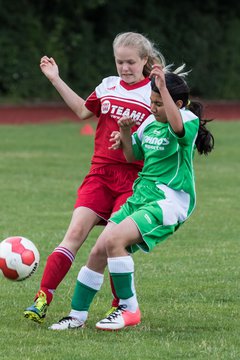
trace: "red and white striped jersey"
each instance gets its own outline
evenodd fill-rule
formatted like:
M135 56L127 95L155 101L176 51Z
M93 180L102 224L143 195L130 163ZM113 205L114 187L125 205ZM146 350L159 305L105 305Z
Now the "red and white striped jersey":
M130 85L123 81L120 77L115 76L111 76L106 78L98 85L93 93L86 100L85 105L89 111L95 114L98 118L98 123L96 131L94 153L92 159L92 164L99 165L110 164L127 163L121 149L115 150L109 150L108 148L111 144L109 141L111 133L119 130L117 122L120 117L125 116L132 116L136 121L136 125L132 128L132 132L136 131L145 119L151 114L150 107L150 100L151 88L149 78L146 78L138 83ZM143 163L136 160L135 164L141 168Z

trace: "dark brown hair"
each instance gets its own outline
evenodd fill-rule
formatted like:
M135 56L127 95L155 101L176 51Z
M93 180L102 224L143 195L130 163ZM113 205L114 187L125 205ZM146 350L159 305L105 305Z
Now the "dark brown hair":
M202 103L195 101L189 101L189 96L190 90L184 78L172 72L167 72L165 75L166 86L171 96L175 103L179 100L182 100L183 104L182 107L186 107L196 115L199 119L199 129L195 144L200 155L204 154L206 155L213 150L214 146L214 138L211 132L207 129L206 124L213 119L202 119L203 115L203 107ZM151 80L151 88L153 92L161 93L156 85L154 77Z

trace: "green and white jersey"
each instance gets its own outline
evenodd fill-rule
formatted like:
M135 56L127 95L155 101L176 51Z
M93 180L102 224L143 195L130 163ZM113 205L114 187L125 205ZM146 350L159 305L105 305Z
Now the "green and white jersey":
M174 133L169 123L163 123L156 121L155 117L151 114L132 136L132 144L135 157L139 160L143 158L144 162L143 170L139 172L139 176L152 181L159 185L163 184L176 191L184 191L190 195L191 208L193 208L195 203L195 186L193 165L193 161L195 146L195 142L199 127L199 120L197 116L190 111L185 109L180 109L185 132L184 136L180 138Z

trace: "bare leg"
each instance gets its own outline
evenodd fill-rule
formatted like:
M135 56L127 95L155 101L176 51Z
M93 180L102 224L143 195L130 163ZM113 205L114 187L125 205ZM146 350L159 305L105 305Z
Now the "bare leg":
M90 269L99 273L104 273L105 268L107 265L107 255L105 245L105 240L112 231L117 225L113 223L109 222L103 231L98 238L96 242L90 253L86 266Z
M66 275L70 268L77 252L85 240L88 234L92 227L98 223L100 219L92 210L82 207L81 207L74 210L70 224L65 236L63 240L60 244L47 259L40 286L40 292L41 290L47 295L47 302L49 305L52 300L53 293L57 288L63 279ZM39 295L37 293L36 297Z
M74 210L70 224L62 242L58 245L65 247L72 252L75 257L77 252L85 240L88 234L93 227L100 221L100 217L99 217L91 210L87 208L83 207L79 207Z

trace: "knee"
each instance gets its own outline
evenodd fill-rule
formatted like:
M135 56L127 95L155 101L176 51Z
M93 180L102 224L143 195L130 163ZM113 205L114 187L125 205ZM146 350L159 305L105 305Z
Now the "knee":
M113 233L107 235L105 239L105 245L106 251L108 254L113 252L117 247L118 246L120 245L119 236L116 236L113 231Z
M95 245L91 250L90 254L90 258L93 260L94 259L98 259L104 257L106 257L106 252L105 247L97 245Z

